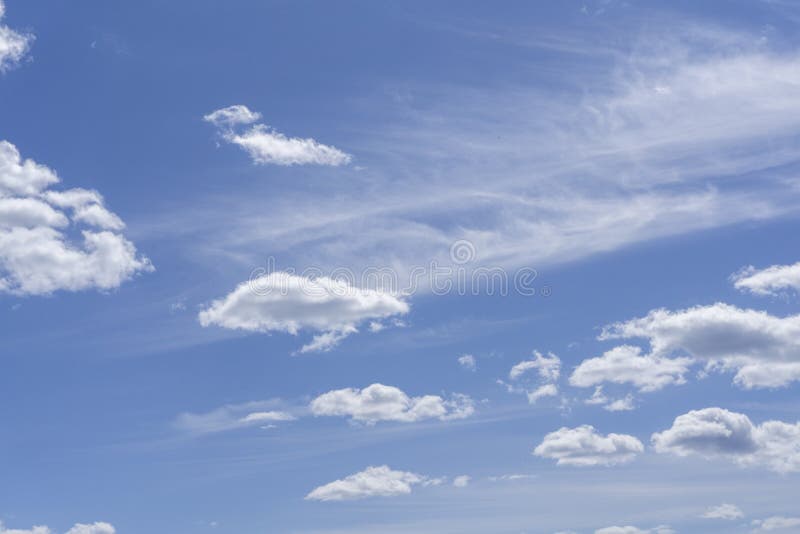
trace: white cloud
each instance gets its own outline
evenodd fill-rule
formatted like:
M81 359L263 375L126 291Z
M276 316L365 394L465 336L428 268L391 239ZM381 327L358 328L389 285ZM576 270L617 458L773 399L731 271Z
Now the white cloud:
M77 524L70 529L66 534L115 534L115 529L111 524L103 522L96 522L92 524Z
M666 526L658 526L651 529L643 529L632 526L612 526L595 530L595 534L675 534L674 530Z
M296 420L296 416L289 412L280 408L282 403L276 399L268 401L257 401L238 404L229 404L205 413L182 413L175 419L174 426L180 430L195 434L205 434L251 427L267 426L271 424Z
M759 270L752 266L746 268L735 274L731 278L736 289L749 292L759 296L778 295L789 290L800 291L800 262L791 265L775 265Z
M329 349L354 332L362 322L405 314L409 311L409 305L398 297L381 291L356 288L344 282L322 277L312 279L283 272L268 274L241 284L224 298L213 302L199 314L199 321L204 326L215 325L231 329L238 329L256 332L285 332L295 335L303 328L320 333L299 351L304 352Z
M311 138L290 138L263 124L256 124L244 130L236 131L235 127L256 122L262 117L259 113L250 111L246 106L237 105L215 111L205 116L205 120L212 123L221 129L222 138L228 142L239 146L247 152L256 164L296 165L304 165L308 164L338 166L351 162L352 156L334 147L322 144Z
M372 424L381 421L412 422L433 418L441 420L461 419L471 416L474 412L474 403L467 395L453 394L449 400L437 395L428 395L417 397L410 397L398 388L375 383L362 389L348 388L330 391L319 396L310 403L311 412L316 416L346 416L356 421Z
M739 519L744 517L744 515L740 508L732 504L724 503L717 506L709 507L702 515L703 518L711 519L734 520Z
M588 466L602 465L607 466L629 462L644 450L642 443L633 436L622 434L609 434L605 436L599 434L591 425L583 425L575 428L563 427L546 435L541 444L536 447L533 453L538 456L557 460L557 465Z
M76 524L64 534L115 534L116 530L111 524L104 522L97 522L90 524ZM35 526L30 529L8 529L0 521L0 534L53 534L52 530L45 526Z
M599 357L587 359L580 363L573 372L569 379L570 384L577 387L591 387L607 382L620 384L629 383L635 386L641 391L646 392L655 391L669 385L685 383L684 375L688 372L689 366L693 361L689 358L669 358L651 355L642 355L639 347L624 345L609 350Z
M118 232L125 227L120 218L105 207L102 196L98 192L81 189L59 191L48 189L59 182L58 176L50 169L31 160L23 160L17 148L7 141L0 141L0 292L27 295L49 294L60 290L75 291L90 289L110 290L118 287L138 273L153 271L153 266L147 258L138 254L133 244Z
M509 378L512 383L506 383L501 380L496 381L503 386L511 393L521 393L526 395L529 403L534 405L540 398L557 396L559 391L556 383L560 375L561 360L554 353L548 353L546 356L537 351L533 351L533 358L519 362L512 367L509 373ZM528 377L532 371L536 371L535 380L531 381ZM517 386L516 382L525 382L525 386Z
M456 476L453 480L453 486L461 488L468 486L470 482L471 477L467 475Z
M770 470L783 473L800 471L800 449L797 445L800 441L800 423L787 423L779 421L767 421L759 425L754 424L746 415L714 407L691 411L676 418L671 428L659 433L654 433L651 439L655 450L660 453L671 453L679 456L698 455L709 458L725 458L743 466L764 467Z
M671 383L681 383L688 361L681 357L669 359L672 355L684 353L706 364L706 370L735 371L734 382L741 387L749 388L781 387L800 379L800 315L779 318L762 311L743 309L721 303L672 312L664 309L653 310L647 316L611 325L603 330L600 339L647 338L651 347L651 354L637 357L637 349L620 347L606 353L620 353L611 362L621 362L619 369L615 369L625 380L639 385L642 391L657 389ZM587 370L602 369L602 359L595 359L592 367L584 369L573 384L591 385L596 381ZM598 375L608 380L614 380L613 373L603 372ZM635 374L640 367L646 379L638 379ZM654 367L662 372L648 374Z
M560 375L561 360L551 352L546 356L535 350L533 359L520 362L514 365L509 372L509 379L516 380L520 378L529 371L536 371L541 379L548 382L553 382L557 381Z
M25 55L28 51L34 39L34 35L19 33L4 25L0 24L0 72L4 71L18 63ZM3 0L0 0L0 23L5 16L5 5Z
M627 411L634 410L635 408L633 396L629 394L624 397L619 399L613 400L605 404L604 409L608 411L614 412L621 411Z
M457 359L459 365L465 369L472 371L475 371L477 367L476 359L473 355L469 354L464 354Z
M441 479L434 479L411 472L391 470L387 465L382 466L371 466L362 471L316 488L305 497L307 500L334 501L353 500L379 496L388 497L402 495L411 493L413 485L436 485L441 483Z
M792 532L796 532L798 527L800 527L800 517L773 516L762 520L754 520L751 524L755 527L752 532L786 531L788 529L792 529Z

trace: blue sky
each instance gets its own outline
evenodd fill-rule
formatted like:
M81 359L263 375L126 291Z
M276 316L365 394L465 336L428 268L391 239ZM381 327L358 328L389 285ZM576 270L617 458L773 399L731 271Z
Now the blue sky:
M800 201L800 13L791 2L503 2L139 2L0 0L0 487L0 534L229 533L539 533L800 532L800 407L800 332L797 230Z

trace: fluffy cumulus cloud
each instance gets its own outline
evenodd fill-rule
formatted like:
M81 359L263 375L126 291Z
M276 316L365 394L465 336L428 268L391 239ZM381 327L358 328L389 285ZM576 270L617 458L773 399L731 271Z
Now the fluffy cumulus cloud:
M380 496L385 497L397 496L411 493L413 487L419 485L425 486L441 484L442 479L432 478L411 472L393 470L384 464L383 466L371 466L362 471L316 488L305 497L307 500L332 501L354 500Z
M76 524L64 534L115 534L116 530L111 524L104 522L97 522L90 524ZM35 526L29 529L12 529L6 528L0 521L0 534L53 534L52 530L45 526Z
M744 516L743 512L736 505L725 503L708 508L702 515L703 518L710 519L734 520L743 518Z
M107 209L101 195L95 191L76 188L64 190L51 189L61 181L54 171L29 159L24 160L15 146L7 141L0 141L0 291L20 295L43 295L62 290L75 291L90 289L109 290L116 288L137 274L154 270L150 261L137 253L135 246L122 235L124 224L118 216Z
M555 459L558 465L587 466L594 466L598 465L607 466L629 462L644 450L643 444L634 436L612 433L604 436L598 433L591 425L583 425L575 428L563 427L546 435L541 444L534 449L533 454L545 458Z
M669 453L681 456L698 455L709 458L725 458L743 466L762 467L781 473L800 471L800 423L789 423L778 421L767 421L759 425L755 424L746 415L719 408L713 407L689 412L677 417L669 429L653 434L651 441L656 451L660 453Z
M797 532L800 528L800 517L773 516L762 520L754 520L752 524L754 528L752 532Z
M575 369L569 379L570 384L577 387L590 387L607 382L621 384L629 383L644 392L654 391L669 385L686 383L684 376L688 371L693 359L684 357L676 358L669 358L653 355L642 355L639 347L624 345L612 349L606 352L601 356L584 360Z
M733 275L731 279L737 289L761 296L773 296L788 292L800 290L800 262L790 265L775 265L760 270L750 266Z
M320 165L337 166L349 163L353 157L334 147L322 144L311 138L291 138L263 124L255 124L262 116L242 105L235 105L215 111L205 116L204 120L217 126L223 139L240 147L247 152L255 163L264 165L273 164L286 166L297 165Z
M296 416L283 408L280 400L272 400L268 401L256 401L238 404L229 404L204 413L181 413L173 424L179 430L193 434L206 434L252 427L271 428L277 424L295 420Z
M302 329L317 332L313 340L301 348L300 352L324 351L329 350L347 336L358 331L358 327L362 322L406 314L409 310L409 305L399 297L382 291L356 288L344 282L325 277L308 278L284 272L274 272L243 283L224 298L213 302L199 314L200 323L204 326L212 325L255 332L285 332L295 335Z
M330 391L315 398L310 405L311 412L316 416L339 416L350 417L352 420L372 424L380 421L413 422L428 419L450 420L466 418L474 413L474 403L468 396L454 393L449 400L437 395L427 395L416 397L410 397L398 388L376 383L362 389L348 388Z
M5 15L5 7L4 0L0 0L0 72L2 72L19 62L27 53L34 38L32 35L17 32L2 24L3 19Z
M734 372L734 383L743 388L769 388L785 386L800 379L800 315L777 317L762 311L743 309L722 303L674 311L662 309L654 310L644 317L614 324L605 328L600 336L602 340L640 338L648 339L652 352L640 357L636 348L620 347L611 351L615 357L588 360L579 366L582 372L573 375L576 384L589 385L602 378L613 382L618 375L639 386L642 391L657 389L668 384L680 383L689 361L685 355L704 363L707 370L727 371ZM637 373L645 378L636 378Z

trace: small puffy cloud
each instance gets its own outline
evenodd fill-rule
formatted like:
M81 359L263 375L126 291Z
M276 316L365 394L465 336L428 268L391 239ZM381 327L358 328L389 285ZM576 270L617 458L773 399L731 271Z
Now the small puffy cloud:
M675 419L671 428L652 435L652 444L657 452L674 454L679 456L698 455L709 458L725 458L743 466L762 467L781 473L800 471L800 449L797 445L800 440L800 423L787 423L779 421L767 421L759 425L754 424L746 415L719 408L714 407L698 410L694 410L679 416Z
M17 148L7 141L0 141L0 291L20 295L45 295L60 291L77 291L91 289L108 290L116 288L137 274L152 271L153 267L148 259L138 254L134 245L119 232L125 227L121 219L105 207L103 197L98 192L83 189L51 190L60 180L54 171L29 159L23 160Z
M621 364L619 371L628 381L639 384L643 391L655 389L671 383L680 383L682 378L681 370L689 363L684 357L668 358L673 355L683 353L706 364L706 370L735 371L734 383L743 388L768 388L781 387L800 379L800 315L777 317L762 311L743 309L721 303L672 312L664 309L652 310L647 316L611 325L605 328L600 336L602 340L615 339L646 338L651 346L651 354L638 356L635 348L618 347L619 352L612 360ZM575 383L589 385L595 383L589 370L600 369L604 356L583 371L575 378ZM652 382L645 381L624 373L636 371L636 367L631 368L631 361L641 367L644 375L654 367L661 371L656 373ZM614 377L599 373L610 381Z
M667 358L650 355L641 355L641 348L633 346L624 345L609 350L601 356L584 360L575 369L569 379L570 384L577 387L591 387L607 382L620 384L629 383L644 392L656 391L668 385L685 383L684 375L688 372L689 366L693 361L689 358Z
M335 166L347 164L352 160L352 156L334 147L322 144L311 138L291 138L263 124L253 124L261 118L260 114L252 111L242 105L235 105L215 111L205 116L204 120L217 126L223 139L228 142L239 146L249 154L254 163L265 165L272 164L287 166L309 164ZM236 127L251 124L250 128L242 129Z
M643 444L634 436L622 434L609 434L604 436L600 434L591 425L584 425L574 428L563 427L546 435L541 444L534 449L533 455L557 460L557 465L588 466L602 465L607 466L629 462L644 450Z
M560 375L561 360L555 355L549 352L546 356L537 351L533 351L533 359L523 361L516 364L512 367L509 373L509 379L513 380L517 380L530 371L536 371L539 377L543 380L549 382L553 382L557 381Z
M453 486L460 488L466 487L470 483L471 477L467 475L456 476L453 480Z
M626 411L630 411L635 409L634 401L633 396L629 394L622 398L610 401L603 406L604 409L611 412Z
M775 296L790 291L800 291L800 262L791 265L775 265L760 270L750 266L733 275L731 279L736 289L760 296Z
M347 336L358 331L357 327L364 322L409 313L409 305L400 298L388 293L375 290L355 288L344 282L325 277L308 278L284 272L275 272L244 282L225 297L213 302L197 316L203 326L215 325L231 329L237 329L255 332L284 332L295 335L302 329L319 332L300 352L324 351L329 350Z
M527 392L527 397L530 404L534 404L540 399L546 397L558 396L558 387L554 384L545 384L538 387L532 391Z
M473 355L469 354L464 354L458 358L458 362L461 367L467 370L471 371L475 371L477 367L476 359Z
M372 497L386 497L397 496L411 493L413 486L422 485L436 485L441 483L441 479L434 479L411 472L393 470L384 464L383 466L371 466L362 471L316 488L304 498L308 500L331 501L356 500Z
M34 39L34 36L17 32L1 23L5 15L5 5L3 0L0 0L0 73L15 65L26 55Z
M273 424L295 420L296 416L280 408L281 401L275 400L269 401L259 401L237 404L229 404L205 413L182 413L176 418L174 425L177 429L194 434L206 434L239 429L243 428L268 426Z
M381 421L412 422L428 419L450 420L466 418L474 414L474 403L467 395L453 394L449 400L437 395L430 395L411 397L398 388L376 383L362 389L348 388L330 391L319 396L310 403L311 412L316 416L340 416L349 417L355 421L371 424Z
M792 532L796 532L800 527L800 517L773 516L762 520L754 520L751 524L755 527L751 532L787 532L790 528Z
M744 517L743 512L736 505L724 503L717 506L710 507L703 513L701 517L709 519L736 520Z

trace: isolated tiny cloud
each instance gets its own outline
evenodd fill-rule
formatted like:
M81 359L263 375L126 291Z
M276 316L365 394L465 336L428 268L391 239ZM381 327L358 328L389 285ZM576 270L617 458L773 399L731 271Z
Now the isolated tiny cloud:
M470 482L471 477L467 475L456 476L453 480L453 486L461 488L468 486Z
M782 387L800 379L800 315L777 317L762 311L743 309L722 303L675 311L660 309L651 311L647 316L606 326L600 336L600 340L643 338L649 341L652 352L641 356L637 347L621 346L608 352L602 357L584 361L576 370L570 380L573 385L589 386L603 381L628 382L637 386L642 391L653 391L670 384L680 384L690 362L685 355L705 364L706 371L734 372L734 384L747 389Z
M368 467L362 471L316 488L305 497L307 500L330 501L356 500L372 497L392 497L411 493L413 486L440 485L443 479L433 478L411 472L393 470L385 465Z
M287 166L296 165L318 165L337 166L350 163L352 156L334 147L322 144L311 138L290 138L264 124L254 124L262 117L259 113L251 111L245 105L235 105L212 112L205 116L204 120L213 124L217 127L222 138L228 142L239 146L249 154L254 163L263 165L272 164ZM247 128L242 128L246 125L251 125Z
M644 446L638 439L630 435L612 433L604 436L598 433L591 425L584 425L574 428L563 427L546 435L541 444L534 449L533 455L557 460L557 465L586 466L608 466L625 463L634 459L636 455L643 452Z
M254 332L283 332L296 335L303 329L318 333L311 341L301 348L299 352L328 351L344 338L358 331L358 326L364 322L408 313L410 306L399 297L380 291L356 288L344 282L325 277L308 278L284 272L275 272L254 279L241 284L225 297L212 303L198 314L199 321L204 327L212 325Z
M656 452L674 454L680 456L697 455L708 458L723 458L734 462L742 466L761 467L780 473L796 472L800 471L800 449L797 445L800 440L800 423L787 423L779 421L767 421L759 425L754 424L746 415L715 407L695 410L679 416L675 419L671 428L652 435L651 441Z
M344 416L356 421L372 424L381 421L390 421L410 423L427 419L449 420L466 418L474 414L474 402L467 395L453 394L449 400L437 395L427 395L416 397L410 397L398 388L377 383L362 389L349 388L330 391L315 398L310 405L311 412L316 416Z
M4 25L0 24L0 73L15 65L26 55L34 38L32 35L28 34L19 33ZM1 23L5 15L5 5L3 0L0 0L0 23Z
M731 278L735 288L741 291L748 292L760 296L776 296L791 291L800 291L800 262L790 265L775 265L759 270L752 266L747 267L735 274Z
M153 271L153 266L147 258L138 254L134 245L121 234L125 225L119 217L106 208L103 198L97 191L83 189L51 190L60 180L54 171L29 159L23 160L17 148L7 141L0 141L0 291L20 295L42 295L60 291L77 291L91 289L108 290L116 288L139 273ZM79 237L73 230L79 230Z
M743 512L736 505L725 503L716 506L710 507L703 513L702 517L708 519L736 520L744 517Z
M111 524L104 522L97 522L90 524L76 524L64 534L115 534L116 530ZM54 534L52 530L46 526L35 526L29 529L8 529L0 521L0 534Z

